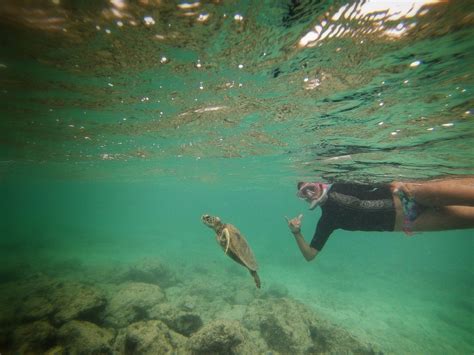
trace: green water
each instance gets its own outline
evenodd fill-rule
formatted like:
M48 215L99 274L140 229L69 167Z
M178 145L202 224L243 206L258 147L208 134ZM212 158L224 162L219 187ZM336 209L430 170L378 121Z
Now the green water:
M315 262L304 262L283 217L304 213L303 232L309 242L321 211L309 212L306 205L295 197L295 182L302 180L385 182L396 180L474 174L473 71L474 67L473 6L469 0L429 5L413 16L386 17L381 25L368 15L350 19L334 16L345 2L280 1L204 1L189 11L179 7L180 2L132 3L122 8L113 2L64 1L36 3L8 1L0 6L0 141L1 247L0 251L2 284L8 286L38 271L58 278L85 280L100 288L104 270L128 265L144 258L158 259L180 274L181 280L213 280L218 283L254 289L250 275L220 252L212 232L199 221L203 213L215 214L244 232L258 260L263 291L274 285L287 289L288 297L305 303L321 316L385 353L468 354L474 352L474 277L472 230L424 233L408 238L402 233L335 232ZM325 21L349 29L313 42L309 47L298 45L306 34ZM387 36L386 28L407 29L399 37ZM155 24L144 25L145 16L153 17ZM201 23L197 18L206 14L210 16ZM215 299L223 297L216 288Z

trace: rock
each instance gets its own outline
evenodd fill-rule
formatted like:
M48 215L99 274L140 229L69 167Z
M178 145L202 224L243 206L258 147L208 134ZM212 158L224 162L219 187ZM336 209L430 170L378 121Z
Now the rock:
M249 332L243 327L239 321L233 320L214 320L207 324L189 338L187 344L187 349L193 354L241 354L262 353L262 344L258 340L253 338Z
M299 302L284 297L270 300L257 300L248 306L243 318L245 326L250 330L259 331L261 335L271 350L281 353L345 353L372 354L373 350L369 347L362 344L346 331L336 327L318 318L312 310Z
M101 328L95 324L85 321L79 321L73 320L63 325L59 330L59 335L60 341L66 353L71 354L112 354L112 346L114 338L113 332L109 330Z
M40 296L34 294L24 300L19 310L18 317L23 321L29 321L42 319L46 318L50 315L56 311L56 309L50 301L46 297Z
M73 282L61 282L38 273L32 275L13 286L10 305L15 311L15 317L17 321L26 322L48 318L52 320L55 325L60 325L72 319L78 319L95 321L99 316L101 311L105 305L105 298L102 292L96 288L85 284Z
M25 323L39 320L48 316L56 310L49 299L47 290L52 290L54 282L40 273L35 273L21 280L4 285L5 286L0 294L0 324L11 324L17 322Z
M197 313L187 309L180 309L172 305L164 303L165 304L160 304L152 308L149 312L149 317L153 319L158 319L164 322L168 327L177 332L183 335L188 336L197 331L201 327L203 323L201 317Z
M313 320L307 316L313 312L306 309L302 304L286 299L276 299L271 302L260 300L256 300L248 307L244 317L244 324L250 329L259 330L262 336L272 350L284 353L303 353L308 351L314 345L310 333L310 326Z
M128 281L156 284L160 285L162 287L168 287L176 284L178 281L174 272L168 267L164 264L158 260L145 259L130 267L128 271L126 271L124 275L124 279Z
M62 324L70 320L77 319L92 321L98 321L101 317L101 311L104 309L106 302L105 296L95 288L87 285L76 283L59 283L57 288L52 294L50 301L58 311L55 313L54 318L55 323Z
M66 353L64 347L60 346L54 346L53 348L49 349L45 352L45 355L65 355Z
M183 353L186 338L170 329L162 322L158 320L152 320L133 323L119 333L116 340L115 347L115 352L119 354L133 354L150 355L174 353Z
M159 303L165 300L165 296L161 289L158 285L155 285L144 283L131 282L120 285L114 293L105 311L105 322L110 325L117 327L124 327L134 322L146 319L148 318L148 310Z
M166 289L167 300L175 306L183 310L188 310L199 315L204 323L208 322L216 318L222 311L231 307L234 300L232 293L235 289L221 284L226 284L220 280L207 282L207 279L196 278L182 284L178 287L171 287Z
M57 334L57 330L46 321L37 321L32 323L21 325L16 328L13 333L13 347L17 353L23 354L26 353L42 353L53 345L56 340Z
M190 311L192 311L196 309L196 306L198 297L195 295L186 295L180 299L182 309ZM167 293L168 295L168 291L167 289Z

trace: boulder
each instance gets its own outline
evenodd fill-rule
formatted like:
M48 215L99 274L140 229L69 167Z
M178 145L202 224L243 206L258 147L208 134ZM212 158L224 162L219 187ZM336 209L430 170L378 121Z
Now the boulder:
M197 276L195 280L172 287L166 289L166 293L168 302L179 309L191 311L192 313L199 314L204 323L208 322L219 317L223 310L227 310L231 307L234 300L231 289L224 285L222 281L220 283L215 281L207 283L207 279L200 280Z
M79 321L73 320L65 324L60 328L58 333L61 345L67 354L112 354L113 347L114 333L107 329L102 328L92 323L85 321Z
M183 335L188 336L197 331L203 324L200 315L193 311L185 308L181 309L168 303L162 303L152 308L149 312L149 317L153 319L158 319L164 322L171 329Z
M29 321L38 320L46 318L57 310L57 309L50 301L47 297L42 296L33 294L25 298L18 310L18 318L22 321Z
M101 317L101 311L104 309L106 302L105 296L96 288L84 284L76 283L59 283L55 290L51 294L50 301L57 310L53 317L55 324L61 324L74 319L93 321L99 321Z
M306 353L346 353L373 354L374 350L360 342L346 331L336 327L321 319L310 308L295 300L284 298L276 298L268 300L255 300L247 309L243 318L245 326L251 330L258 331L271 350L281 353L301 354Z
M46 321L37 321L30 323L21 325L16 328L13 333L13 347L16 353L24 354L25 353L42 353L52 346L55 343L57 335L57 330Z
M100 290L92 286L80 283L59 281L38 273L30 276L14 286L13 291L15 295L9 303L15 311L15 316L16 320L23 323L47 318L52 320L55 325L60 325L72 319L76 319L96 321L105 305L105 297Z
M24 323L42 319L51 315L56 309L50 300L52 291L54 291L55 287L58 283L51 279L40 273L34 273L15 283L11 283L6 286L1 296L1 305L8 305L7 312L0 308L0 324L5 322L10 323L19 322Z
M271 302L260 300L256 300L248 307L244 316L244 323L249 329L258 330L268 345L270 349L283 353L303 353L308 351L313 347L313 342L311 338L310 327L313 320L307 315L312 313L303 306L304 305L285 299L276 299ZM322 345L321 350L325 350Z
M157 285L135 282L129 282L120 285L113 294L105 310L105 323L115 327L125 327L130 324L137 321L148 319L148 310L159 303L165 301L165 296L160 287Z
M241 324L239 321L231 320L218 319L207 324L189 338L187 344L187 349L193 354L242 354L261 353L263 344L252 336Z
M133 354L150 355L176 353L183 353L186 338L170 329L162 322L158 320L151 320L133 323L121 330L118 335L114 347L115 353L122 354Z

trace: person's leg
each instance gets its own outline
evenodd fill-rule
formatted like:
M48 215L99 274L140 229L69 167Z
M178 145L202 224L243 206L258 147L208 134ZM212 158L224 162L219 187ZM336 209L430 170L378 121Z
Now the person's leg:
M411 227L411 231L430 231L474 228L474 207L464 206L444 206L446 207L430 208L422 212L415 221L412 222Z
M396 183L398 188L405 192L409 197L414 199L418 203L425 206L431 206L435 207L440 206L474 206L474 178L459 178L461 179L438 180L423 182L418 182Z

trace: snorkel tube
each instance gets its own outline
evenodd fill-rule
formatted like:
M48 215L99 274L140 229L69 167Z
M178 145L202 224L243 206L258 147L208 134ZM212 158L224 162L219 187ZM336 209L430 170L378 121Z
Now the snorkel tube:
M328 197L328 193L331 186L332 185L326 184L321 184L322 186L322 191L320 197L311 201L309 209L312 210L316 208L317 206L322 205L325 203Z
M332 185L333 184L328 184L313 182L308 183L299 183L298 185L299 189L297 193L297 196L305 200L310 203L309 209L312 210L318 206L324 204L328 197L328 193Z

